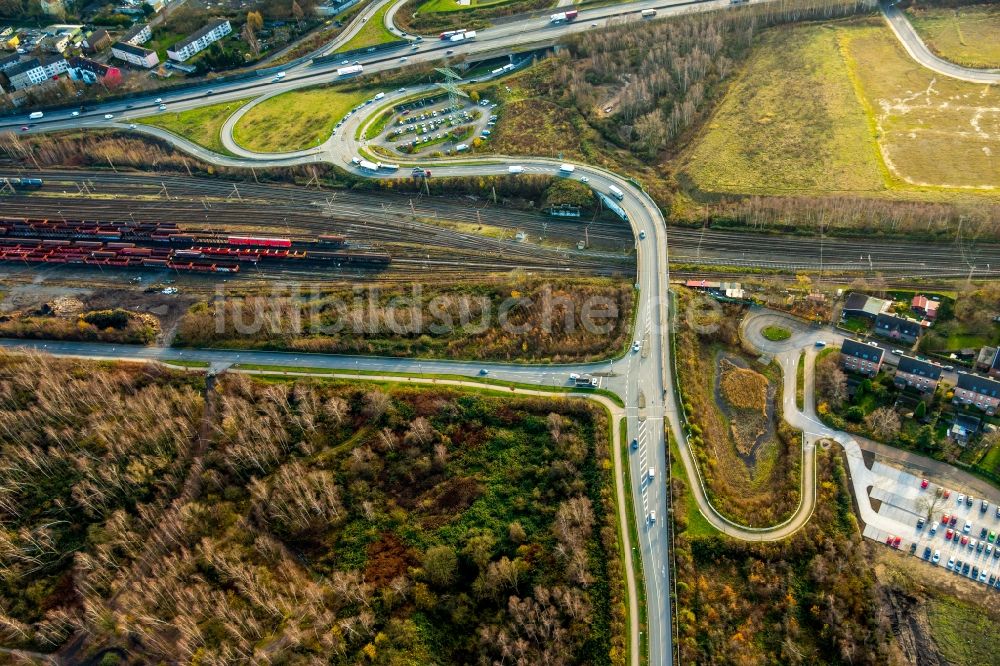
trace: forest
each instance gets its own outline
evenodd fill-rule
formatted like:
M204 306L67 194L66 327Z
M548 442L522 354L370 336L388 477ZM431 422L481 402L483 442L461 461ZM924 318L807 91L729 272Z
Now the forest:
M689 502L683 480L674 478L672 491L675 505L678 641L682 663L755 664L761 663L800 664L890 664L892 629L879 608L878 588L852 508L844 464L837 448L818 449L818 494L815 513L806 526L791 538L777 543L742 543L714 535L690 534L683 503Z
M0 632L4 646L55 654L75 662L139 663L606 664L624 663L625 621L606 414L580 400L515 398L388 385L254 379L239 374L212 378L149 366L2 356L0 360L0 420L4 465L0 470Z

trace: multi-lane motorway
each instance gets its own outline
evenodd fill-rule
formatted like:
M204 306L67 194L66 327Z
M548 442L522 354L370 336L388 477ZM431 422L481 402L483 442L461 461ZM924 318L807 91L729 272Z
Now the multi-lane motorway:
M668 277L666 223L656 204L631 181L596 167L578 165L573 178L587 177L592 188L606 193L613 184L624 193L623 203L638 244L636 337L642 349L604 363L578 368L600 375L603 386L623 397L628 439L637 439L639 448L628 453L635 513L640 523L640 550L646 590L649 663L664 664L673 662L666 484L666 425L677 440L689 479L698 478L698 470L680 427L671 369L667 289ZM237 362L393 373L476 375L487 369L492 377L542 385L564 385L571 368L332 356L295 355L258 352L179 350L70 343L31 343L51 353L122 358L183 358L225 365ZM670 2L650 1L586 10L576 22L552 27L546 17L515 21L482 31L476 40L458 46L427 39L407 54L410 62L427 62L441 58L452 47L461 55L508 52L514 47L548 43L568 34L600 27L621 16L637 19L642 8L657 8L659 17L729 7L729 0ZM173 112L264 93L278 93L332 80L339 62L322 64L301 64L276 83L269 77L208 83L159 95ZM158 128L141 125L137 130L156 135L209 163L243 167L331 162L367 176L349 163L361 148L353 138L363 119L358 115L338 135L316 149L281 155L242 154L236 158L218 155ZM104 103L73 117L69 111L50 112L27 131L42 132L71 128L120 127L132 118L155 113L154 95ZM703 513L714 526L734 537L757 540L783 538L805 524L811 514L814 495L811 482L813 458L807 445L804 454L802 504L794 516L778 529L754 530L730 522L714 511L699 483L692 489ZM452 161L434 166L436 177L506 174L510 159ZM556 175L560 164L547 159L516 157L516 162L528 173ZM373 55L360 59L368 73L401 67L398 54L388 57ZM24 116L0 119L0 129L29 124ZM637 618L631 617L631 644L637 647ZM349 37L363 21L357 21L341 37ZM631 650L632 664L639 663L639 649ZM24 344L16 341L0 341L5 348ZM405 171L379 177L409 177ZM662 518L654 522L647 519L653 512Z

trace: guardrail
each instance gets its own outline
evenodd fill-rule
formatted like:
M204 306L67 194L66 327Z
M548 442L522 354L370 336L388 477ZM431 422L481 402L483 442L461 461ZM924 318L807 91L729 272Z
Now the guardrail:
M411 43L407 40L396 40L381 44L348 50L321 56L312 57L313 64L323 64L333 62L344 59L349 59L356 56L397 50Z

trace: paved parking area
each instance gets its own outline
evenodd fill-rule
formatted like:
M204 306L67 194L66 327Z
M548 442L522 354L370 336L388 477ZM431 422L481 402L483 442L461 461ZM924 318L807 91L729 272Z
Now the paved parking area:
M950 561L955 564L956 575L966 576L970 584L988 584L991 576L996 586L1000 586L1000 551L997 547L1000 536L1000 517L997 512L997 496L987 497L984 511L981 497L973 497L971 506L962 488L945 488L930 482L927 488L921 488L922 479L910 473L876 461L870 471L870 498L880 504L873 518L865 527L864 536L882 543L899 538L898 550L909 553L914 543L913 556L924 559L926 548L931 549L926 565L947 567ZM972 578L973 569L986 574L985 581L974 583ZM958 535L958 539L945 539L949 528ZM937 565L931 561L935 553L940 553ZM926 522L921 529L916 526L921 517ZM949 525L942 524L942 517L949 516ZM991 533L996 536L992 542L989 537ZM971 525L966 533L965 528L967 522ZM968 572L962 573L967 564ZM943 497L947 490L949 497Z
M476 138L488 142L498 117L496 113L496 104L486 99L476 103L464 98L453 105L445 98L429 104L418 102L397 107L398 112L392 117L379 137L373 139L380 145L395 152L409 152L412 156L438 151L447 154L465 152Z

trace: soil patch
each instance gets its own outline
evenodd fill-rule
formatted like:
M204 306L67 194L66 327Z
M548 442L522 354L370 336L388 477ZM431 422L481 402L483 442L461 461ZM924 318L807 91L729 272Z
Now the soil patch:
M738 455L747 465L754 465L757 451L762 444L775 436L775 412L774 407L776 388L765 376L751 369L745 359L721 351L716 358L715 387L714 391L716 403L728 420L730 430Z

